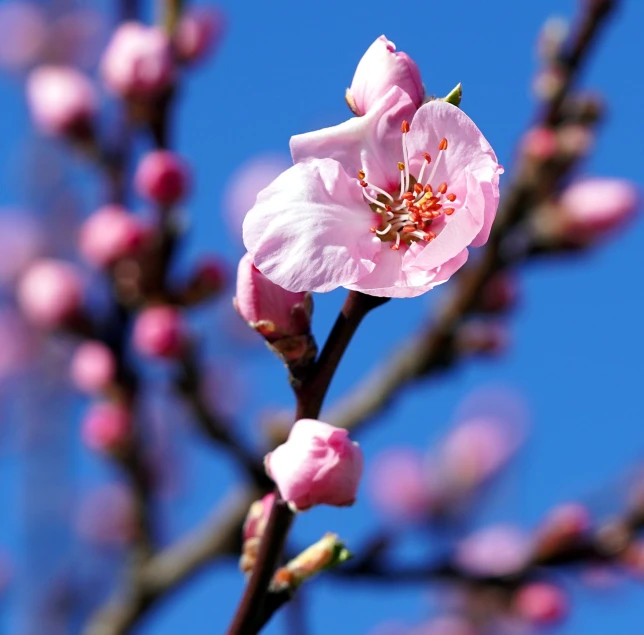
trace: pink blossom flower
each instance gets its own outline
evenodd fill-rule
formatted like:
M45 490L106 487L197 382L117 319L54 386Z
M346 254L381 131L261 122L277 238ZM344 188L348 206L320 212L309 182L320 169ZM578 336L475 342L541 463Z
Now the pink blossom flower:
M366 114L392 87L396 86L404 90L417 108L422 105L425 95L420 72L414 61L405 52L397 52L395 44L382 35L370 46L358 64L351 86L347 91L346 96L347 102L355 114L359 116Z
M265 527L273 505L275 497L274 493L270 493L251 504L243 526L243 536L245 541L252 538L260 538L264 532Z
M441 100L427 103L418 110L400 88L394 87L364 115L335 127L291 138L291 150L295 164L261 192L243 224L244 242L258 269L277 285L294 292L310 291L325 292L342 286L376 296L395 297L415 297L446 281L468 258L468 246L485 244L498 206L500 169L493 151L473 122L458 108Z
M164 150L155 150L146 154L140 162L135 175L135 185L139 195L161 205L173 205L180 201L186 195L189 185L189 171L187 165L179 156L172 152Z
M519 616L537 626L543 626L557 623L564 619L568 612L569 602L567 596L562 589L552 584L543 582L524 585L517 593L514 600L514 607Z
M131 430L131 413L122 405L110 402L100 402L92 405L87 411L83 420L81 433L84 442L90 449L101 452L109 452L116 451L127 443Z
M575 242L586 242L603 236L607 232L621 226L633 216L639 205L640 198L637 186L626 180L603 178L582 180L566 188L559 201L561 209L558 215L561 225L561 230L567 238Z
M265 457L265 464L268 475L274 480L282 496L292 508L302 511L315 505L324 504L336 506L344 506L353 504L363 469L363 455L358 445L350 440L347 431L316 420L308 419L301 419L294 424L287 441Z
M85 135L89 131L92 120L98 108L98 101L95 89L88 77L72 67L56 66L42 66L32 71L27 82L27 94L29 106L36 125L46 134L55 135Z
M531 554L531 548L529 538L514 526L498 525L483 529L469 536L458 544L455 555L457 564L470 573L481 576L505 576L517 573L528 564Z
M160 27L148 26L135 22L127 22L117 28L103 55L101 70L105 83L111 92L125 98L144 99L153 98L171 87L175 72L169 38Z
M19 305L26 317L34 324L43 328L57 328L63 325L77 314L81 306L83 291L83 286L80 273L74 265L63 261L51 259L43 259L34 262L25 272L19 282L17 291Z
M214 7L195 7L184 12L177 27L174 37L174 47L178 58L182 61L188 63L193 63L201 60L217 46L222 39L225 27L225 19L222 13Z
M411 448L392 448L379 454L373 462L370 470L369 489L372 499L378 508L398 521L404 520L411 521L421 519L427 516L436 500L437 492L437 483L432 483L425 459L421 453Z
M170 358L176 357L182 351L185 336L184 327L180 312L172 306L153 306L142 311L137 318L134 326L133 341L135 349L140 353L151 357Z
M266 278L254 265L249 253L240 260L237 277L237 289L234 301L235 307L243 319L255 330L271 341L290 336L303 335L310 330L311 302L309 294L303 292L295 293L283 289Z
M133 255L138 252L147 237L148 231L140 221L123 207L116 205L106 205L95 212L85 221L81 228L79 238L79 249L86 261L98 268L104 268L112 265L122 258Z
M116 362L112 353L106 345L97 341L87 341L80 345L75 352L71 362L70 375L75 386L86 393L93 394L105 390L113 381L116 370Z

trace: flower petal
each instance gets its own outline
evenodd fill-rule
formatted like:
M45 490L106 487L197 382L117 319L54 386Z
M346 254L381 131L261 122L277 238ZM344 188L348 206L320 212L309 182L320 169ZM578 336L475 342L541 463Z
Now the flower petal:
M500 197L499 190L499 175L504 171L499 165L499 169L490 183L483 181L481 186L485 200L485 209L483 227L471 244L474 247L479 247L485 244L489 237L493 223L495 219Z
M310 291L325 292L354 282L372 271L375 266L373 259L380 248L380 242L370 231L373 215L363 199L360 185L356 180L349 177L340 163L331 159L320 159L298 164L287 170L259 194L255 206L248 212L243 225L244 244L253 257L255 266L274 283L292 292Z
M353 118L337 126L295 136L291 138L290 145L292 156L295 164L314 158L332 158L340 162L351 177L356 177L360 169L366 172L366 180L386 190L398 187L400 177L397 162L402 160L401 124L403 120L411 120L414 115L415 107L407 93L395 85L376 102L364 116Z
M403 256L402 251L396 251L385 247L381 253L373 272L351 285L346 287L369 295L381 297L409 298L416 297L447 281L458 269L464 265L468 257L468 250L464 249L452 259L433 270L412 269L402 270Z
M455 257L477 237L483 228L484 218L485 197L481 185L470 172L466 170L465 177L465 188L461 188L466 192L465 201L449 219L436 238L429 243L418 242L412 244L406 253L403 262L403 269L415 269L430 270L438 267Z

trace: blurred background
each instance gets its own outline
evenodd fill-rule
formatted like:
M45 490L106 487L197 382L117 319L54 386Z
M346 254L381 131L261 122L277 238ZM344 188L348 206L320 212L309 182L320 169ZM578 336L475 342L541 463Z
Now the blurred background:
M597 522L622 512L637 477L644 447L641 379L644 374L643 310L644 220L639 215L621 231L596 241L593 248L534 261L515 277L516 307L497 321L493 350L442 375L400 391L393 405L362 430L358 438L366 456L366 472L357 504L349 509L317 508L298 517L291 544L306 547L326 531L338 532L352 551L385 531L401 536L391 557L396 564L423 561L480 528L501 525L515 534L530 535L550 510L563 503L581 502ZM180 221L189 229L172 271L180 278L203 256L214 253L225 262L228 282L216 300L189 312L190 323L208 356L208 398L233 419L250 446L262 449L273 427L292 411L293 401L283 366L232 310L235 267L243 252L240 223L258 189L289 165L289 136L342 122L350 115L343 94L364 51L382 33L418 62L428 94L445 95L458 81L463 83L463 107L489 140L506 169L501 188L511 180L517 144L536 112L537 36L548 18L575 16L581 0L518 3L511 0L348 4L340 1L260 3L220 0L215 7L226 22L208 59L184 71L172 127L172 146L191 164L193 186ZM128 495L118 468L82 444L79 429L90 400L73 387L67 371L75 345L69 337L50 337L28 326L16 307L12 286L28 262L43 255L74 259L78 224L102 202L104 193L93 167L79 154L34 130L26 104L24 74L43 61L73 64L94 75L117 15L111 2L0 1L0 148L0 502L0 632L10 634L76 633L120 580L128 529ZM169 364L136 360L145 380L144 399L150 448L159 469L154 511L162 544L170 544L211 514L243 476L229 455L200 437L183 404L168 387ZM470 633L462 630L430 630L432 618L457 609L463 593L444 585L416 582L387 585L377 580L326 575L301 589L298 602L273 619L265 633L342 634ZM624 0L600 39L582 79L583 88L600 96L608 112L580 174L624 178L643 186L644 88L639 80L644 3ZM408 507L397 508L377 479L400 476L417 458L431 474L459 427L473 421L492 422L493 467L493 482L473 491L466 509L447 530L407 516ZM562 635L638 634L642 618L641 581L631 572L595 568L554 573L570 604L567 618L551 628ZM187 629L193 635L224 633L245 584L234 557L217 561L161 602L131 632L164 635ZM394 300L370 314L356 336L333 382L327 404L350 392L359 377L388 359L449 292L449 284L415 300ZM343 302L345 290L315 296L314 333L323 342ZM85 271L94 313L107 303L106 286L99 273ZM131 207L145 216L145 203L131 191ZM146 141L138 139L133 152L143 153ZM154 20L155 7L145 7L144 14Z

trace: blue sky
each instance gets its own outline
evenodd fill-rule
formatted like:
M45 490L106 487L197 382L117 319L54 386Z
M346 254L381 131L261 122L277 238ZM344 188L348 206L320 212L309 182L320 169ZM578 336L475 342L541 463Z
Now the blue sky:
M242 252L238 241L226 232L221 210L226 183L239 164L259 153L287 153L289 136L345 120L349 114L342 98L363 51L382 32L419 63L428 92L441 95L461 81L464 89L463 108L478 124L508 169L504 179L510 181L514 142L535 111L529 83L536 67L535 34L549 15L571 16L579 2L556 0L528 3L511 0L394 3L383 0L354 4L339 1L262 3L230 0L220 3L228 15L229 30L215 59L186 76L176 126L176 147L194 163L196 186L189 206L194 227L183 258L216 250L234 264ZM360 439L368 459L394 442L426 447L445 432L465 395L484 386L503 386L519 394L530 412L531 434L525 451L481 519L513 521L530 528L555 503L577 499L591 502L598 514L610 513L624 475L640 460L644 446L641 378L644 374L642 329L644 252L644 221L640 218L623 233L583 256L535 263L520 274L521 303L509 321L512 346L500 360L469 362L453 373L400 394L396 410L376 421ZM644 85L639 81L644 3L625 0L597 50L582 83L607 98L609 114L585 173L626 177L643 185ZM336 587L323 580L305 593L311 635L366 633L381 621L397 618L413 623L432 613L426 587L388 588L358 584ZM136 631L142 635L168 635L182 629L196 635L223 633L242 589L243 580L231 564L208 571L171 598ZM199 522L234 481L235 469L193 435L187 441L186 494L163 505L167 540ZM380 335L394 320L402 332L420 323L437 299L433 294L413 301L393 301L370 316L352 345L333 384L329 401L351 389L351 385L398 343ZM574 610L560 634L604 635L608 630L630 635L641 629L641 589L626 585L620 594L597 594L573 584ZM290 393L279 363L260 347L238 351L226 344L222 355L240 359L244 391L237 409L249 435L260 411L291 405ZM4 79L0 84L4 116L1 121L0 205L25 202L14 159L27 120L16 82ZM364 495L354 509L317 510L299 518L295 533L300 544L328 530L338 531L353 546L373 531L378 519ZM315 331L322 342L341 304L344 292L316 298ZM11 453L0 453L0 492L18 505L18 469ZM71 477L106 478L108 471L94 467L95 459L79 452ZM21 552L15 522L0 526L0 541ZM208 312L198 317L199 329L210 337L221 320ZM284 632L281 616L265 632L270 635ZM7 633L19 633L17 616L6 621Z

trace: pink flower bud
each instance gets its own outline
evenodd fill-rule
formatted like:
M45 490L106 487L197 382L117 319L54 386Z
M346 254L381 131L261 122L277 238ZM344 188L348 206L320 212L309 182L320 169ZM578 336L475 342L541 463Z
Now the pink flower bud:
M531 556L531 548L530 543L526 535L516 528L508 525L498 525L489 527L478 531L459 543L455 554L457 564L470 573L479 576L505 576L518 573L528 564Z
M514 601L515 610L521 617L536 626L544 626L554 624L563 620L568 612L568 599L566 594L557 586L547 583L531 583L521 588L516 595Z
M310 327L311 306L309 294L302 292L288 292L269 280L254 266L252 256L248 253L239 261L236 296L234 300L236 310L247 323L271 342L286 337L306 334Z
M274 480L283 498L297 511L303 511L315 505L324 504L336 506L346 506L354 503L359 483L363 470L363 455L358 445L350 440L348 431L311 419L301 419L294 424L287 441L265 457L265 464L268 475Z
M369 482L371 497L378 508L398 521L405 520L416 520L424 518L430 511L436 495L436 484L431 482L423 454L413 449L399 448L392 448L378 455L372 463Z
M75 68L60 66L42 66L31 72L27 81L27 94L28 102L35 124L45 133L51 135L65 135L86 136L90 131L92 120L97 111L98 101L94 87L89 79Z
M254 538L261 538L264 532L265 527L273 505L275 497L273 493L265 495L262 499L256 501L250 506L243 528L243 533L244 541Z
M146 99L155 97L170 88L174 78L174 68L169 38L161 28L148 26L135 22L127 22L116 29L104 53L101 66L102 75L108 89L115 94L127 99Z
M601 237L607 232L621 226L634 215L640 203L639 192L634 184L626 180L599 178L580 181L568 187L562 195L559 201L561 208L560 212L561 230L566 238L574 242L588 242Z
M346 98L349 105L355 114L360 116L365 114L370 108L394 86L398 86L407 93L417 108L421 106L425 96L425 92L419 69L413 60L406 53L396 51L395 43L389 42L383 34L368 48L358 65L351 86L347 91Z
M98 268L105 268L114 264L122 258L136 254L140 249L145 241L147 234L147 230L139 220L122 207L117 205L106 205L95 212L85 221L81 228L79 238L79 248L82 255L87 262Z
M172 152L163 150L156 150L145 155L138 166L135 176L135 184L139 195L161 205L169 206L177 203L186 195L189 185L189 172L186 163Z
M190 306L209 299L221 291L227 283L227 268L224 263L213 257L206 257L197 263L180 296L180 302L182 306Z
M19 282L17 291L19 304L26 317L33 323L42 328L56 328L62 326L78 314L82 300L82 285L81 275L77 268L72 264L58 260L50 259L43 259L34 262L24 273Z
M185 63L192 63L200 61L216 47L222 38L225 27L225 19L222 13L214 7L199 7L190 9L183 14L177 27L174 37L174 47L178 59Z
M110 452L118 450L127 444L131 430L131 413L122 405L110 402L102 402L91 405L83 419L81 432L84 443L91 449L100 452Z
M552 537L556 536L561 540L567 540L576 539L584 535L591 527L592 518L587 507L579 503L566 503L558 506L552 509L545 518L539 532L543 536L547 535Z
M556 155L558 148L557 136L553 129L542 126L530 129L526 132L521 140L521 148L523 152L527 157L540 161L546 161L551 159Z
M108 347L99 341L87 341L77 348L72 359L70 372L72 381L77 388L89 394L94 394L105 390L113 381L116 370L116 362L112 353Z
M183 348L185 332L181 315L178 310L170 306L155 306L143 310L137 318L134 326L133 337L134 348L140 353L147 356L161 358L172 358L178 356Z

